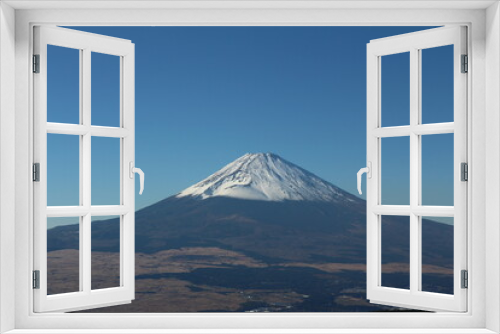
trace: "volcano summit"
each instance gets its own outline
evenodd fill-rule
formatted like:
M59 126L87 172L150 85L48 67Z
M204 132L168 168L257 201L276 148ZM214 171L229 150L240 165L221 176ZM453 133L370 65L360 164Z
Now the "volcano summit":
M204 199L220 196L248 200L281 201L289 200L294 201L318 201L323 202L345 200L355 200L345 192L315 175L272 153L260 153L252 154L248 153L223 168L202 181L184 190L175 197L181 198L189 196Z
M147 312L151 310L169 312L213 311L230 310L235 311L335 311L378 310L378 306L371 305L365 300L366 228L366 202L271 152L244 155L203 180L176 194L135 212L135 236L137 299L128 306L119 306L118 312ZM383 279L386 286L406 288L409 283L408 275L410 227L409 216L382 216L380 220L383 242L381 261L389 271L384 273ZM435 274L425 283L448 293L453 281L453 227L422 218L422 257ZM93 268L104 279L117 279L105 271L109 259L115 258L120 249L120 219L113 219L92 222L91 233ZM47 247L54 270L65 268L64 254L73 253L78 261L79 225L57 226L47 231ZM62 270L59 276L61 286L67 283L67 277ZM94 262L106 264L101 270Z
M244 155L203 180L174 195L136 212L136 252L150 254L165 250L192 247L213 247L240 252L267 262L297 261L314 262L318 260L329 262L365 263L366 249L366 202L273 153L257 153ZM387 253L385 260L392 262L408 262L408 241L401 236L409 236L407 217L383 216L384 238L390 239L394 250ZM117 218L94 223L92 227L92 248L99 251L114 252L119 250L119 224ZM66 248L67 238L78 231L78 225L56 227L48 231L49 251ZM431 228L426 229L424 238L437 241L453 232L452 227L434 223ZM432 253L433 246L425 250Z

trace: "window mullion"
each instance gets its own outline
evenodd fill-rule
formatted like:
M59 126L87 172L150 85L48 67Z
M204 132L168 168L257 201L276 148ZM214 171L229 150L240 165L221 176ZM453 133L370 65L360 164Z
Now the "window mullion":
M91 215L89 210L83 217L82 221L83 225L82 228L83 230L80 236L81 249L80 250L82 260L81 263L81 274L83 285L83 291L90 293L91 289ZM81 93L82 109L81 113L82 121L82 126L91 127L91 52L88 48L83 50L82 55L83 57L81 71ZM80 161L82 174L81 179L82 202L83 206L91 208L91 135L88 131L85 135L81 136L82 145L81 152L81 159Z
M82 236L84 235L84 217L80 215L79 220L79 291L83 291L86 287L84 284L85 277L84 276L84 264L87 260L84 254L84 244ZM83 155L84 149L84 144L83 135L79 135L79 205L84 207L84 170L83 165L84 159ZM84 120L83 113L84 110L83 105L83 88L84 66L84 59L83 50L79 50L79 126L83 125ZM51 126L47 123L47 127Z
M420 248L419 217L413 211L420 203L420 175L421 171L420 158L420 136L416 134L414 130L419 125L420 85L420 70L419 49L412 49L410 52L410 126L412 130L410 134L410 206L411 210L410 217L410 289L412 293L417 292L420 285L420 262Z
M91 286L91 217L90 212L81 218L82 223L80 228L81 232L80 237L80 248L81 250L80 255L82 260L80 264L80 272L82 291L90 294Z

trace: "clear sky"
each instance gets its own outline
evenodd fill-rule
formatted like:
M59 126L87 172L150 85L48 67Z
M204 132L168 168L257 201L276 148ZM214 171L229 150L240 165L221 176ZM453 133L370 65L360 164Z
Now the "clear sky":
M356 172L366 164L366 44L371 40L421 30L426 27L79 27L73 29L128 39L136 44L136 164L147 174L144 194L135 198L138 209L170 196L199 181L246 153L273 152L356 195ZM450 59L452 46L423 51L423 123L453 121L453 75ZM78 122L78 52L52 47L49 51L49 94L48 107L49 121ZM424 204L453 205L452 164L453 135L435 135L423 139L423 182ZM78 204L78 139L59 135L49 135L49 205ZM382 126L409 124L409 59L407 54L383 57ZM92 58L92 116L94 125L118 125L118 57L95 54ZM383 138L383 204L407 204L409 184L409 138ZM119 187L117 176L119 151L117 140L97 138L93 142L93 204L117 204Z

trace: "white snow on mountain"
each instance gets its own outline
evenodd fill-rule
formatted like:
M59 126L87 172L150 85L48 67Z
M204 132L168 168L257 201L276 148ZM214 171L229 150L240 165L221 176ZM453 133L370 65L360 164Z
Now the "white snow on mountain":
M325 201L353 201L352 196L315 175L299 167L272 153L260 153L252 154L248 153L234 161L202 181L180 192L177 197L193 196L203 199L219 196L251 200L280 201L288 200Z

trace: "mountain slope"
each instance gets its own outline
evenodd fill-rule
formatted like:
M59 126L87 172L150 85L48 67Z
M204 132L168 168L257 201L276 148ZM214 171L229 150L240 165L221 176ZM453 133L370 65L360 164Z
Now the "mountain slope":
M339 188L334 186L313 174L272 153L257 153L244 155L202 181L184 190L176 196L180 198L190 196L205 199L220 196L249 200L280 201L288 200L297 201L319 201L323 202L336 201L355 201L355 198Z
M270 263L288 261L365 263L366 251L366 202L273 154L247 154L209 177L177 194L136 212L136 252L151 254L162 250L186 247L217 247L221 249L234 250ZM383 240L390 246L384 254L383 262L409 262L409 225L406 217L386 216L383 220ZM423 255L444 263L452 256L453 227L433 222L423 232L423 240L426 244ZM119 247L117 220L109 220L92 225L92 249L102 251L118 251ZM69 243L67 239L72 230L78 231L78 225L58 227L48 231L48 250L66 249ZM450 243L445 249L443 253L443 243Z

